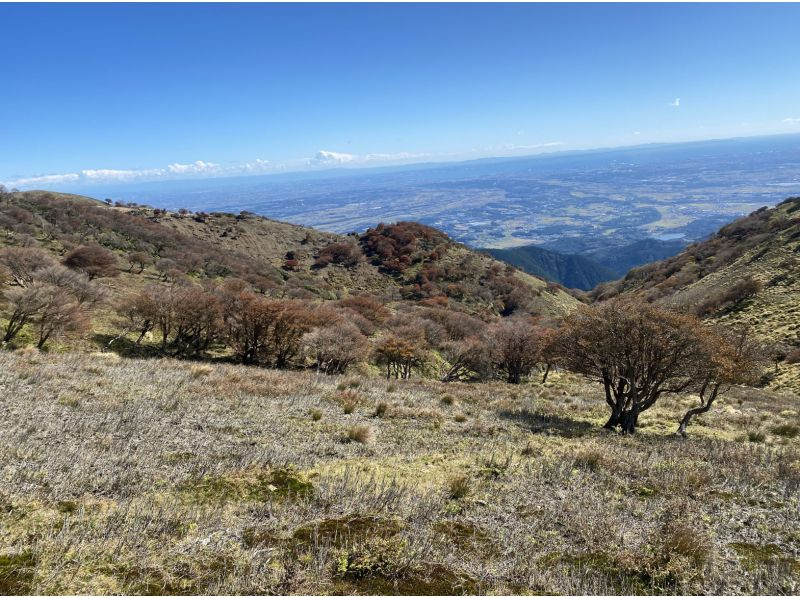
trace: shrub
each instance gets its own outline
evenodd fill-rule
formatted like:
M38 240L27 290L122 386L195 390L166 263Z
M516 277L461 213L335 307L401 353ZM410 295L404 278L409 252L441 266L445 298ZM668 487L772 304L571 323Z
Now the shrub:
M599 449L593 448L588 448L579 452L575 457L575 464L580 468L595 472L599 470L604 465L605 461L604 454Z
M376 407L375 412L375 417L377 417L381 418L385 416L387 412L388 408L388 405L384 402L379 402Z
M367 444L373 441L374 435L374 431L371 426L364 424L352 426L348 432L348 436L349 440L363 444Z
M766 436L764 432L760 431L749 431L747 434L748 440L749 442L758 443L762 443L766 440Z
M374 324L380 324L390 317L391 313L382 303L373 297L365 296L354 296L343 299L338 302L339 306L349 309L359 314Z
M794 438L800 435L800 427L796 425L787 423L778 425L772 428L772 432L777 435L787 438Z
M696 566L701 566L710 560L713 549L713 542L706 532L697 525L692 525L686 522L676 521L663 526L660 536L661 540L662 556L669 558L673 555L684 557Z
M447 484L447 493L448 497L454 500L459 500L464 498L471 492L472 486L472 480L466 475L459 475L450 479Z
M341 322L304 334L303 343L307 356L314 360L317 371L331 375L345 373L352 364L364 358L367 352L367 339L356 326L348 322Z
M319 409L312 409L310 412L311 417L313 421L318 421L322 419L323 415L323 411Z
M323 268L330 264L336 264L348 267L352 267L358 264L362 258L362 254L358 246L354 243L345 241L346 242L334 242L321 249L315 261L314 266L318 268Z
M68 253L63 262L69 268L83 272L91 279L99 277L113 277L119 274L116 257L109 251L100 246L96 245L90 245L80 246Z

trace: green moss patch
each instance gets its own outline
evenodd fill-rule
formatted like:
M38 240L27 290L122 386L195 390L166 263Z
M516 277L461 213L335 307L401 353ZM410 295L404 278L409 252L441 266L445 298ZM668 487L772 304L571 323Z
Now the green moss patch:
M0 555L0 595L19 595L31 593L35 572L36 560L31 552L24 552L17 554L4 554Z
M296 545L300 546L313 544L314 542L342 546L350 545L367 538L390 538L397 535L403 529L402 525L398 520L373 516L355 516L351 517L324 520L303 526L297 529L293 535L293 539Z

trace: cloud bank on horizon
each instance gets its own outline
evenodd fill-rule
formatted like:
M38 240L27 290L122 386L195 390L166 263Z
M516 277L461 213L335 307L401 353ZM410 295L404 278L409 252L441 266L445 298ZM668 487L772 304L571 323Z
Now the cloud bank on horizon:
M440 155L406 152L356 154L326 150L319 150L314 157L278 162L258 158L244 163L224 164L201 160L188 163L172 163L164 167L137 169L83 169L77 172L12 177L0 182L4 187L17 189L52 188L63 186L126 183L197 178L215 178L319 170L335 168L401 165L435 159L442 160L475 157L469 154L493 152L497 153L540 152L562 148L564 142L548 142L529 145L508 144L473 150L463 155Z

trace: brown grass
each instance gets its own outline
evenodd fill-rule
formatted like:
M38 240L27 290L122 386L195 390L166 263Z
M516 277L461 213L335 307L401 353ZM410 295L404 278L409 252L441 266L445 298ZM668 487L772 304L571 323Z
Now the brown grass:
M375 406L386 399L386 380L362 377L357 389L336 390L337 378L219 364L198 378L186 363L169 360L112 360L89 355L0 352L0 589L4 593L43 594L420 594L498 593L507 594L797 594L798 590L800 439L773 433L777 426L796 423L797 398L751 390L722 398L684 440L671 435L689 398L672 397L642 416L642 433L626 438L601 431L606 409L599 389L563 372L552 374L546 387L533 383L514 388L499 383L445 385L425 379L398 382L385 418L360 409L348 416L333 398L340 392L357 391L361 405ZM446 393L453 396L468 422L458 423L440 399ZM767 430L762 443L747 442L747 430Z

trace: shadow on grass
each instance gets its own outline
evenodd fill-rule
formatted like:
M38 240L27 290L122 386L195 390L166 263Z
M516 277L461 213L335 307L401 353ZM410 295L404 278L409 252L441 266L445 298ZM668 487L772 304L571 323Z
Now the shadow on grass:
M162 352L159 346L144 343L136 344L131 338L117 338L116 336L108 334L94 334L91 339L103 350L115 353L122 357L146 359L151 358L162 358L167 357L187 361L198 361L214 363L237 363L232 357L213 357L205 354L196 356L178 355Z
M497 413L501 418L509 420L524 428L528 429L533 433L561 436L570 438L583 436L598 428L593 424L556 415L550 415L533 412L527 409L519 410L504 410Z

